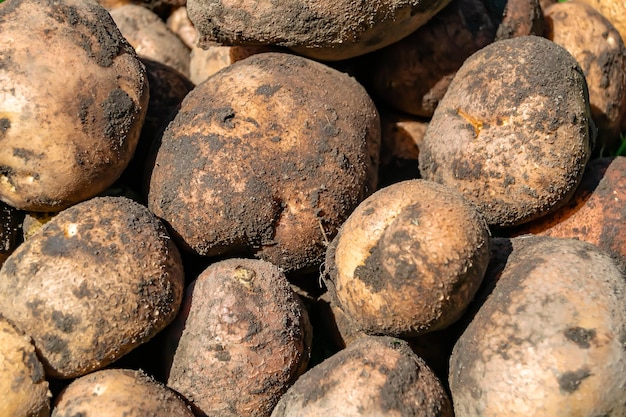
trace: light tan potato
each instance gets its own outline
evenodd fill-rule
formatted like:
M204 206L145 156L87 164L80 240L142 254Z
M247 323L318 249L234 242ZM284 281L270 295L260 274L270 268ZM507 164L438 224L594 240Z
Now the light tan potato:
M608 255L595 246L579 240L529 236L511 239L512 247L493 289L455 345L450 361L450 387L456 417L505 417L522 416L551 417L594 416L620 417L626 415L624 388L626 384L626 352L624 348L626 329L624 318L626 301L626 282L624 272Z
M426 22L446 5L450 0L371 1L356 2L348 0L332 1L274 1L188 0L187 5L189 17L199 32L199 43L201 47L209 42L216 42L226 45L253 45L266 44L290 47L299 54L320 60L341 60L364 54L391 44L408 35Z
M356 417L377 416L400 417L452 417L453 413L449 398L440 382L424 361L413 353L405 341L389 337L369 336L357 340L346 348L325 360L300 377L281 399L271 415L273 417L325 417L329 416Z
M578 1L592 6L609 19L621 35L622 40L626 41L626 3L622 0L576 0Z
M586 164L590 157L594 138L586 82L580 66L564 48L544 38L533 36L525 36L492 43L474 54L460 68L430 121L420 152L419 168L423 178L445 184L459 191L477 206L492 227L510 227L530 221L557 209L567 202L580 182Z
M349 76L315 61L285 53L263 53L238 61L206 80L187 95L179 111L164 133L151 176L148 205L155 214L167 222L183 247L202 256L252 256L272 262L289 273L316 271L322 262L328 242L352 210L376 188L380 138L380 122L377 110L364 88Z
M32 337L47 375L57 378L73 378L104 367L151 338L171 321L177 313L182 297L184 276L180 256L163 225L147 208L124 197L98 197L78 204L59 213L13 252L0 270L0 312Z
M146 416L155 417L194 417L193 413L183 400L176 393L143 372L129 369L107 369L94 372L76 379L70 384L57 396L52 413L52 417L142 417Z
M324 280L333 299L357 329L370 334L381 334L397 336L415 336L447 327L460 317L480 285L489 260L489 232L483 218L458 192L436 183L422 180L402 181L379 190L360 204L346 221L329 247L326 255Z
M0 394L0 415L8 417L50 417L50 400L51 394L49 390L42 364L37 357L34 346L31 339L0 314Z
M225 417L243 416L254 417L269 416L279 398L306 368L310 356L311 332L308 316L303 304L291 288L283 272L275 266L265 261L233 258L212 264L195 279L187 290L181 313L167 332L169 343L173 348L167 385L185 396L204 415Z
M123 38L106 10L94 2L73 0L35 2L10 0L0 3L0 30L3 40L0 45L0 137L4 151L0 155L0 200L20 209L35 211L57 211L96 195L106 189L119 177L133 155L147 107L148 89L144 68L132 48Z
M191 50L196 44L198 35L196 30L188 16L187 10L186 6L181 6L172 11L166 20L166 26L181 39L186 46Z
M623 121L626 115L626 47L619 33L607 18L590 5L573 1L562 3L556 3L545 9L546 31L544 36L565 48L579 63L584 73L589 91L589 96L592 118L598 130L595 155L613 155L620 145L620 135Z
M172 32L158 15L145 7L138 5L130 4L114 8L110 13L121 33L132 46L140 57L147 58L170 66L185 75L189 77L190 50L177 35Z

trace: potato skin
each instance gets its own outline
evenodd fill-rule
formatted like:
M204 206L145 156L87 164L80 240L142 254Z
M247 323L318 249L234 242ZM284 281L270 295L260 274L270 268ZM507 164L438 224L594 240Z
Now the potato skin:
M8 0L0 4L0 31L4 34L0 47L0 138L6 151L0 154L0 199L17 208L33 211L57 211L101 193L118 178L133 154L144 118L148 97L148 89L144 69L131 46L121 36L109 14L97 3L75 0L53 1Z
M623 270L605 253L595 246L579 240L529 236L511 239L512 248L493 290L455 345L450 361L450 385L456 417L534 416L542 417L601 416L616 417L625 415L624 390L626 383L625 321L626 289Z
M185 396L205 416L245 416L254 417L269 416L279 398L287 388L305 369L310 355L311 331L308 316L303 304L291 288L284 274L278 267L261 260L232 258L212 264L188 287L181 312L167 332L168 344L173 348L167 385Z
M413 336L444 328L459 318L480 285L489 260L489 232L484 220L472 205L454 190L439 184L423 180L408 180L380 189L358 206L345 223L327 251L324 279L337 304L356 326L366 333L399 336Z
M579 183L593 146L593 136L586 82L580 66L565 49L546 39L533 35L494 42L472 55L458 71L445 96L435 111L420 149L419 168L423 178L445 184L458 190L478 207L492 227L508 227L522 224L556 209L566 203Z
M178 310L182 297L184 277L179 253L160 221L143 206L123 197L99 197L78 204L59 213L19 247L5 262L0 272L0 312L31 336L44 365L47 375L58 378L73 378L104 367L150 338L172 321Z
M0 415L10 417L48 417L50 413L50 394L42 365L36 354L31 338L18 329L4 317L0 315L0 391L2 395L0 399Z
M328 242L352 210L376 188L380 143L380 122L377 110L364 88L353 79L327 66L305 58L282 53L263 53L254 55L230 65L198 86L186 96L178 113L164 133L151 175L148 205L155 214L167 222L183 247L202 256L252 256L269 261L283 268L287 273L316 269L322 261Z
M158 417L194 417L193 413L177 394L141 371L126 369L105 369L88 374L75 380L70 384L57 396L52 414L53 417L74 417L78 416L87 417L141 417L145 416Z
M394 417L452 417L453 413L449 398L438 379L422 359L413 353L405 341L389 337L379 336L366 336L357 340L344 349L319 364L300 377L281 399L272 413L271 417L321 417L339 414L343 417L387 416Z

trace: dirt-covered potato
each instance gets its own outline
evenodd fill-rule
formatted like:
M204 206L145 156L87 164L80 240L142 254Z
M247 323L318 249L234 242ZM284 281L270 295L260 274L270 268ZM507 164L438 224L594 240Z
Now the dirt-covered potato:
M158 15L145 7L139 5L130 4L114 8L110 13L121 33L132 46L140 57L147 58L170 66L188 77L189 74L190 50L176 34L172 32Z
M77 0L45 1L6 0L0 3L0 31L3 37L0 45L0 138L4 150L0 155L0 200L20 209L36 211L57 211L96 195L111 185L121 174L134 152L144 118L148 100L148 88L144 69L131 46L124 40L107 11L94 2Z
M187 5L189 17L198 31L200 46L212 41L227 45L249 45L270 44L290 47L298 53L312 58L324 60L341 60L364 54L391 44L410 34L426 22L447 4L450 0L368 1L355 2L348 0L332 1L274 1L188 0Z
M50 417L50 393L42 365L36 354L34 345L29 337L19 330L5 318L0 315L0 394L0 415L8 417Z
M378 416L409 417L452 417L453 413L449 398L440 382L423 360L414 354L405 341L389 337L375 336L368 336L357 340L345 349L337 353L311 369L298 379L281 399L271 415L273 417L323 417L332 416L353 417Z
M610 253L622 256L626 261L626 157L620 156L595 159L589 162L581 183L569 203L553 213L526 224L515 231L515 235L531 233L532 234L565 238L576 238L596 245Z
M168 223L183 246L203 256L243 254L267 260L289 272L317 269L325 254L327 243L356 206L375 189L380 141L380 123L377 110L364 88L350 77L321 63L285 53L263 53L238 61L206 80L187 95L179 111L164 133L151 178L148 199L151 210Z
M614 153L619 146L622 123L626 115L626 48L619 33L607 18L591 6L573 1L556 3L545 9L546 31L544 36L565 48L580 64L587 81L592 118L598 130L596 153L605 155Z
M462 192L464 196L476 204L490 225L500 227L522 224L556 209L566 203L579 183L592 150L593 134L590 119L590 110L585 77L578 63L564 48L542 37L526 36L494 42L472 55L457 72L446 94L433 115L420 150L419 168L423 178L445 184Z
M269 416L279 398L293 382L306 368L310 353L311 331L308 316L303 304L291 288L283 272L275 266L262 260L232 258L212 264L188 287L181 312L167 332L168 344L174 348L171 367L167 381L168 386L185 396L195 407L208 416L245 416L252 417Z
M480 214L456 191L439 184L423 180L412 180L398 183L379 190L358 206L344 224L328 249L325 264L326 271L324 279L337 304L354 324L356 328L371 334L381 334L397 336L411 336L445 328L460 317L480 285L489 260L489 231Z
M450 360L450 387L456 417L517 416L553 417L592 416L620 417L626 415L624 392L626 381L625 319L626 283L624 272L609 256L594 245L579 240L532 236L515 238L524 242L514 242L495 286L455 345Z
M105 369L81 377L75 380L70 384L57 396L52 413L52 417L142 417L146 416L155 417L194 417L193 413L179 396L173 391L141 371L126 369Z
M182 297L184 277L179 253L160 221L145 207L124 197L98 197L78 204L62 211L16 249L0 269L0 312L31 336L48 375L61 378L72 378L106 366L138 345L148 340L172 321L178 310Z

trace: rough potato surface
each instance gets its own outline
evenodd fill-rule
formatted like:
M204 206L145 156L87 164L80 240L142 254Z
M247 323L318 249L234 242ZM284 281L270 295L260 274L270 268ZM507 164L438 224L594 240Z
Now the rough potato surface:
M72 378L106 366L138 345L147 341L172 321L178 310L182 297L184 276L180 256L165 228L147 208L124 197L99 197L80 203L59 213L26 241L8 258L0 271L0 312L31 336L43 363L47 375L60 378Z
M423 178L446 184L460 191L477 206L491 226L506 227L524 223L547 213L566 203L579 183L591 152L593 137L591 132L589 100L584 75L579 65L565 49L546 39L534 36L525 36L492 43L469 57L456 74L446 94L435 111L420 150L420 171Z

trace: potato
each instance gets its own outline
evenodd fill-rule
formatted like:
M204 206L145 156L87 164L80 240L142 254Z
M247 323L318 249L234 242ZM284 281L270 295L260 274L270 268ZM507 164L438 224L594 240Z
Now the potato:
M598 130L596 154L613 154L620 145L620 134L623 121L626 116L626 47L618 31L600 12L586 4L569 1L565 3L556 3L545 10L546 28L545 36L565 48L579 63L584 73L588 87L592 118Z
M412 352L405 341L389 337L369 336L357 340L345 349L330 357L301 376L281 399L271 415L273 417L322 417L339 415L343 417L359 416L422 417L452 417L453 413L449 398L438 379L424 362Z
M20 209L34 211L58 211L96 195L108 187L119 177L133 155L145 114L148 100L148 88L144 69L131 46L124 40L107 11L93 2L74 0L52 1L30 1L8 0L0 3L0 30L3 40L0 44L0 136L5 151L0 154L0 200Z
M310 354L311 332L307 313L303 305L291 288L283 272L275 266L262 260L232 258L212 264L188 287L181 313L167 332L169 343L174 349L167 385L182 394L206 416L246 416L250 417L269 416L278 399L291 383L305 370Z
M57 417L141 417L145 416L158 417L194 417L193 413L177 394L141 371L126 369L105 369L83 376L75 380L62 391L56 399L52 416Z
M176 34L190 50L196 45L197 35L197 31L188 16L187 10L186 6L181 6L172 11L166 20L166 25L170 31Z
M21 242L20 233L21 228L25 215L24 213L0 201L0 267L7 258Z
M596 9L608 19L609 19L621 35L622 40L626 41L626 3L622 0L576 0L578 1L592 6Z
M0 393L0 415L8 417L50 417L50 393L42 365L37 356L31 339L13 325L5 318L0 315Z
M164 21L160 19L158 15L145 7L138 5L129 4L111 9L110 14L124 37L133 47L140 57L147 58L170 66L185 75L189 77L190 50L177 35L170 31Z
M182 297L184 276L180 256L165 228L147 208L124 197L98 197L78 204L59 213L13 252L0 269L0 312L32 337L47 375L57 378L73 378L108 365L138 345L148 340L172 321L178 310Z
M281 267L288 273L317 270L323 259L328 242L352 210L376 188L380 137L380 123L377 109L362 86L348 76L312 60L284 53L263 53L238 61L206 80L187 95L179 112L164 133L151 177L148 204L153 212L168 223L183 248L203 256L229 256L258 257Z
M456 417L523 416L549 417L594 416L618 417L626 415L624 392L626 381L625 321L626 285L624 271L605 253L595 246L578 240L543 237L519 237L524 242L513 242L511 252L493 289L455 345L451 356L449 381Z
M356 2L347 0L330 2L318 1L287 1L277 2L266 0L262 1L188 0L187 5L189 17L199 32L199 45L203 46L212 41L227 45L248 45L269 44L289 47L299 54L320 60L341 60L364 54L383 47L399 40L408 35L426 22L451 0L371 1Z
M413 336L444 328L459 318L479 287L489 260L489 231L480 214L458 192L439 184L422 180L401 182L379 190L359 205L346 221L328 249L326 257L324 279L333 299L358 329L367 333L400 336Z
M595 159L588 164L581 183L571 201L560 209L548 215L526 224L513 231L513 235L518 235L530 233L537 235L579 239L596 245L609 253L626 258L626 184L626 157L621 156Z
M419 169L423 178L445 184L462 192L464 196L475 204L492 227L510 227L532 220L555 210L566 203L580 182L586 164L590 157L593 137L587 88L582 70L575 60L565 49L546 39L534 35L493 42L471 56L457 72L446 94L433 115L420 150Z

